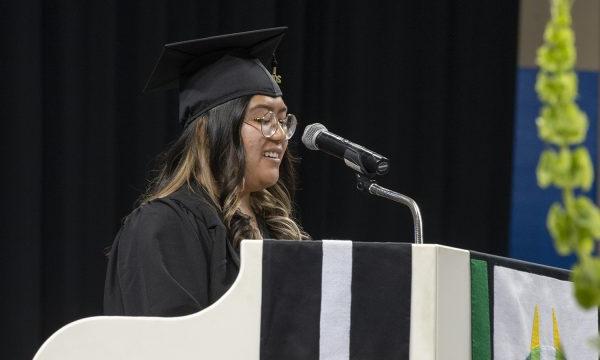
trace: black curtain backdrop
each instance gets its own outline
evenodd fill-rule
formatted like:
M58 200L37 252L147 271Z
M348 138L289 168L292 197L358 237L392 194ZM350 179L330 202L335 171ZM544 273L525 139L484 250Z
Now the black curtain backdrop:
M230 32L282 25L291 27L279 51L279 70L284 76L284 92L289 108L301 118L299 133L311 122L323 122L330 130L391 158L391 171L379 183L413 197L422 208L425 241L501 255L507 254L518 1L445 0L372 2L334 1L121 1L42 0L36 1L4 1L0 6L2 120L3 195L1 237L3 344L0 359L29 359L46 338L63 325L78 318L101 314L106 261L103 253L144 187L155 156L178 136L176 93L140 93L164 43ZM362 241L412 241L412 220L408 209L356 191L353 173L340 161L321 153L305 151L297 135L293 145L301 157L301 189L296 196L302 222L315 239L334 238Z

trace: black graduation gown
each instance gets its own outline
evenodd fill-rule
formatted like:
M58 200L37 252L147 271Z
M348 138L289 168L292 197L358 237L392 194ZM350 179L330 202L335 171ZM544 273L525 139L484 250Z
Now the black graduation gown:
M116 237L110 252L104 294L104 311L106 315L161 316L179 316L198 312L215 301L224 294L234 281L239 271L239 255L230 242L225 227L217 213L200 191L192 192L185 186L170 196L155 200L136 209L128 216ZM264 237L269 237L261 225Z

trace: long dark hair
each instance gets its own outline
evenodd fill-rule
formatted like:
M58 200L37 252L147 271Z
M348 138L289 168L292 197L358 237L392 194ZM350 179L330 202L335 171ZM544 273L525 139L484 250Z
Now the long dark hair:
M235 247L242 239L260 238L260 234L251 226L250 219L238 210L244 178L245 160L245 153L241 137L241 128L251 96L245 96L227 102L213 108L190 122L181 135L160 157L158 172L142 199L142 204L167 196L186 185L193 192L196 185L204 192L220 215ZM271 234L278 239L305 239L309 236L300 228L294 218L293 200L296 184L294 166L296 160L288 149L282 159L279 178L276 184L269 188L251 194L250 201L253 211L264 220Z

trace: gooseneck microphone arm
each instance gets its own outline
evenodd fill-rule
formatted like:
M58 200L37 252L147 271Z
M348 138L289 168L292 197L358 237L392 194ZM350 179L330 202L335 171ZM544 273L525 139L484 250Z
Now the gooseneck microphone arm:
M407 206L410 210L413 218L414 228L414 244L423 244L423 232L422 217L417 203L411 198L405 195L393 191L379 185L373 180L361 174L357 174L357 189L361 191L365 191L370 194L382 197Z
M377 184L373 178L378 175L383 175L387 173L389 168L389 163L388 159L374 152L359 145L353 143L339 136L328 131L326 127L319 123L315 123L307 126L302 137L302 141L307 148L311 150L319 150L338 158L344 160L345 164L354 170L357 174L357 189L361 191L365 191L370 194L382 197L404 205L409 207L413 218L414 226L414 244L423 244L423 228L420 210L416 202L408 196L392 191Z

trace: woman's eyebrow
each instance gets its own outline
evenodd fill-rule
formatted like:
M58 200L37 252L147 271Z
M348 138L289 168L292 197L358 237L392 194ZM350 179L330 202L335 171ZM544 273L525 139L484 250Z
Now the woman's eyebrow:
M270 111L274 111L274 107L271 106L266 104L257 104L250 109L251 111L254 110L262 108ZM278 113L287 112L288 108L285 106L279 110Z

